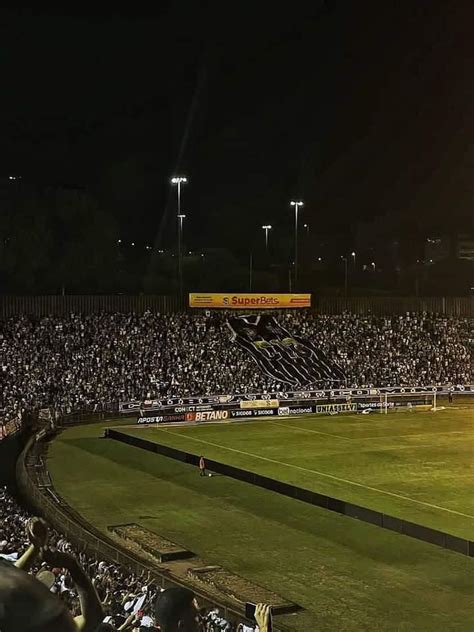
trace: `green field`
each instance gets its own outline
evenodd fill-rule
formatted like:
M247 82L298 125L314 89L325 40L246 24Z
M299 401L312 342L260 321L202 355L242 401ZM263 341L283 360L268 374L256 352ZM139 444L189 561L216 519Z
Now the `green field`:
M392 414L388 415L325 417L318 416L227 424L224 433L219 423L180 428L158 427L126 429L128 433L194 453L201 453L208 457L306 488L375 509L463 537L474 539L474 494L472 489L474 468L474 416L471 410L446 410L437 412Z
M279 619L295 630L435 630L474 630L474 559L454 553L221 476L201 479L195 468L118 442L99 438L103 425L69 428L52 444L48 464L57 490L89 520L104 530L110 524L137 522L192 550L211 563L218 563L301 604L306 610ZM474 497L472 486L474 416L471 409L438 412L274 420L176 428L133 428L127 432L236 465L466 537L474 538Z

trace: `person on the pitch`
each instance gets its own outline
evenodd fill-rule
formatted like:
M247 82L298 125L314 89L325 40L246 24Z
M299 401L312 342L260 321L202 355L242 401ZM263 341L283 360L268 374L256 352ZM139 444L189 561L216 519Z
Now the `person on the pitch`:
M203 456L200 456L199 462L200 476L206 476L206 466L205 461Z

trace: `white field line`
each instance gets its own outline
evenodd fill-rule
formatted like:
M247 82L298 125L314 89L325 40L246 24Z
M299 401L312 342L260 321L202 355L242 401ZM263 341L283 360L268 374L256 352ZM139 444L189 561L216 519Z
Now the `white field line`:
M306 432L326 435L351 441L357 441L381 439L395 439L407 437L427 437L437 435L455 434L470 435L471 433L464 431L449 431L433 432L405 434L401 435L384 435L364 437L358 437L354 436L348 437L301 427L272 421L266 421L269 423L295 430L299 430Z
M297 431L307 432L316 434L320 434L326 436L333 437L338 439L342 439L348 441L352 441L352 438L332 433L329 433L312 429L301 428L301 427L289 425L274 421L268 421L267 423L278 426L291 429Z
M326 473L283 462L244 451L243 451L193 437L174 432L162 427L161 431L190 440L240 454L298 470L313 474L365 489L421 505L435 509L469 518L474 519L474 515L467 514L433 504L418 500L398 494L373 487L364 484L339 477Z

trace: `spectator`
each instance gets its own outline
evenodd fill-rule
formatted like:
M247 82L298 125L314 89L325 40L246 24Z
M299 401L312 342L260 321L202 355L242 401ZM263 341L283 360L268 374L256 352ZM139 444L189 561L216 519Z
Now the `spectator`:
M57 415L77 411L115 410L119 401L138 400L159 396L163 397L293 390L288 384L278 382L259 370L254 361L235 344L230 342L225 313L214 313L209 317L199 314L163 314L147 312L143 314L98 314L83 316L72 314L68 317L12 318L0 321L0 419L22 418L25 413L43 408L52 408ZM289 332L308 338L330 359L338 363L347 376L347 386L355 387L469 384L471 379L470 319L450 318L426 313L387 317L362 316L349 313L332 316L319 315L305 311L291 312L277 315L279 321ZM332 387L332 383L318 383L317 388Z
M4 487L0 492L0 576L0 632L29 630L30 615L23 616L26 607L44 627L33 628L36 631L89 630L89 624L99 617L105 630L139 631L155 629L155 604L160 590L153 584L150 574L137 575L124 568L74 550L71 544L60 534L52 529L47 529L43 520L30 517L26 511L18 505ZM220 616L220 627L225 632L232 632L233 626ZM203 620L209 620L214 611L202 613ZM54 622L58 627L48 628L51 618ZM71 625L71 621L75 627L59 627ZM32 575L25 573L28 568ZM47 544L54 548L46 549Z
M190 590L183 588L169 588L158 595L155 606L155 610L156 620L160 627L161 632L198 632L199 628L199 609L194 595Z

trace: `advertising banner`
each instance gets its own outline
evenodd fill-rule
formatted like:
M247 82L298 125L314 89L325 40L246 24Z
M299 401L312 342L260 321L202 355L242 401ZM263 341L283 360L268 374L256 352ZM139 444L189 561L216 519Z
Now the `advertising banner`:
M474 385L446 385L442 386L393 387L335 388L328 390L314 390L282 391L262 394L254 393L184 397L163 398L150 400L121 401L119 405L119 413L126 414L156 411L161 411L170 407L175 407L174 412L182 412L177 408L186 407L188 411L211 407L221 405L239 405L241 401L270 400L278 400L290 403L291 401L333 399L350 397L357 398L379 396L386 394L391 395L426 395L434 393L438 395L445 395L449 393L457 394L474 395Z
M20 430L21 426L21 419L17 418L2 422L0 419L0 440L1 440L11 435Z
M270 399L266 400L254 400L246 401L244 400L240 402L240 408L244 409L265 408L278 408L279 404L279 400L275 399Z
M258 294L254 293L248 294L239 293L235 294L213 293L189 293L189 306L193 308L208 309L212 308L231 309L275 309L298 308L306 308L311 307L311 294Z
M310 414L315 412L317 408L313 405L305 405L303 406L286 406L278 408L278 413L280 416L284 416L304 414Z
M231 418L240 418L259 417L274 416L278 414L278 409L274 408L270 409L248 409L232 410L228 411Z
M230 415L230 410L213 410L211 411L203 411L191 412L186 414L186 420L189 421L203 422L210 421L223 421L229 419Z
M337 403L333 404L315 405L315 413L327 413L350 412L357 412L357 403Z
M176 422L183 422L187 420L187 416L184 412L180 414L173 414L150 416L141 416L137 418L137 423L140 424L169 423ZM195 414L193 413L187 413L190 414Z

